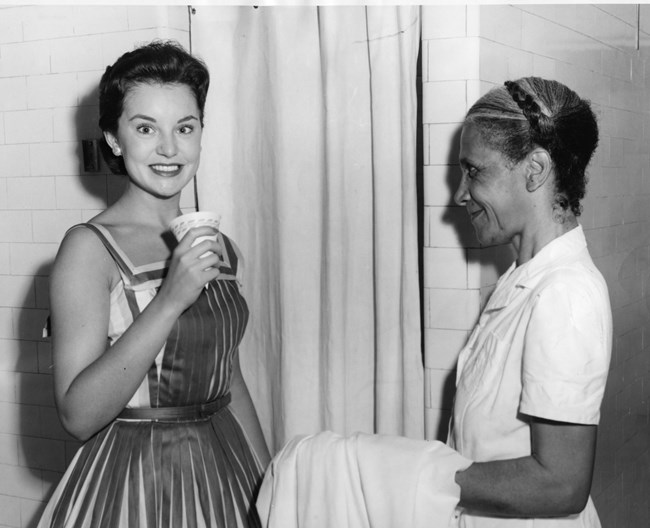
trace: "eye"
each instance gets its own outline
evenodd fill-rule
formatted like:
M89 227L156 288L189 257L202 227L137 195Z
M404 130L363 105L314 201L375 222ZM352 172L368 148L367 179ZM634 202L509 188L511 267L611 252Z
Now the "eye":
M184 135L191 134L194 130L194 126L190 125L183 125L178 129L179 133Z
M470 179L475 179L479 172L478 168L468 163L464 163L466 164L463 164L463 173Z
M138 126L137 126L136 130L141 134L145 135L149 135L153 133L154 129L151 125L147 124L142 124Z

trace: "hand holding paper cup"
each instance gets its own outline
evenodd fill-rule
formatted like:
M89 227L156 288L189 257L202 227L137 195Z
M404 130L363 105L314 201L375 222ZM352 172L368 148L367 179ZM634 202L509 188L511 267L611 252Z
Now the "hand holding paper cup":
M196 227L208 226L214 228L216 231L214 235L198 237L192 245L195 245L206 239L211 239L216 241L219 229L221 216L216 213L208 211L197 211L179 216L172 220L170 224L170 228L177 240L180 241L187 232L189 230Z

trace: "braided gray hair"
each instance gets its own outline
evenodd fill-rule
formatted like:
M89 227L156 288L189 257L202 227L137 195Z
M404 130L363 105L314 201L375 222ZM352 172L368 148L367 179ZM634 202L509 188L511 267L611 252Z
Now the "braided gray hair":
M584 196L586 187L586 169L598 144L598 129L596 119L589 102L581 98L573 91L559 82L535 77L527 77L514 81L507 81L504 86L495 88L483 96L469 109L464 123L475 125L484 141L514 164L520 162L534 148L541 147L548 151L553 162L556 178L556 193L559 198L558 204L565 210L569 208L578 217L582 209L580 202Z

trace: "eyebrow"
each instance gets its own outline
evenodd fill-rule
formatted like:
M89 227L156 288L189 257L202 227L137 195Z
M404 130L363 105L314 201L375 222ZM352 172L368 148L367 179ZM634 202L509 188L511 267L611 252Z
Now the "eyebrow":
M137 114L135 115L128 120L131 121L138 119L141 119L150 121L155 123L156 119L152 117L142 114ZM196 120L198 121L198 117L197 117L193 115L189 115L187 116L182 118L177 121L177 123L181 123L189 121Z

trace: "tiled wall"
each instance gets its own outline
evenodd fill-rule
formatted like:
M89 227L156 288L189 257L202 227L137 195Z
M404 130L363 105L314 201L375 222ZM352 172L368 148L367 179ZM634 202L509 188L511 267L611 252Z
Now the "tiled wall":
M608 282L614 315L614 350L599 432L596 468L592 491L604 528L633 528L650 525L648 514L650 460L648 419L650 328L648 313L650 294L650 68L650 7L631 5L582 5L539 5L427 6L423 8L423 124L425 168L425 296L427 391L427 430L430 438L445 437L453 389L453 366L458 352L499 272L509 263L502 248L479 250L463 209L449 204L458 179L457 156L459 124L470 105L491 86L513 78L529 75L558 79L592 101L599 118L601 141L592 166L582 221L594 260Z
M48 312L48 273L65 228L94 216L119 194L120 179L109 175L105 169L98 173L84 173L80 164L81 155L80 139L99 137L97 118L96 86L105 67L136 44L158 38L174 38L187 46L189 40L187 7L70 6L0 7L0 527L32 527L52 484L58 481L77 445L61 428L53 404L50 368L51 363L49 343L41 338L41 331ZM189 192L182 203L191 208L193 195Z

